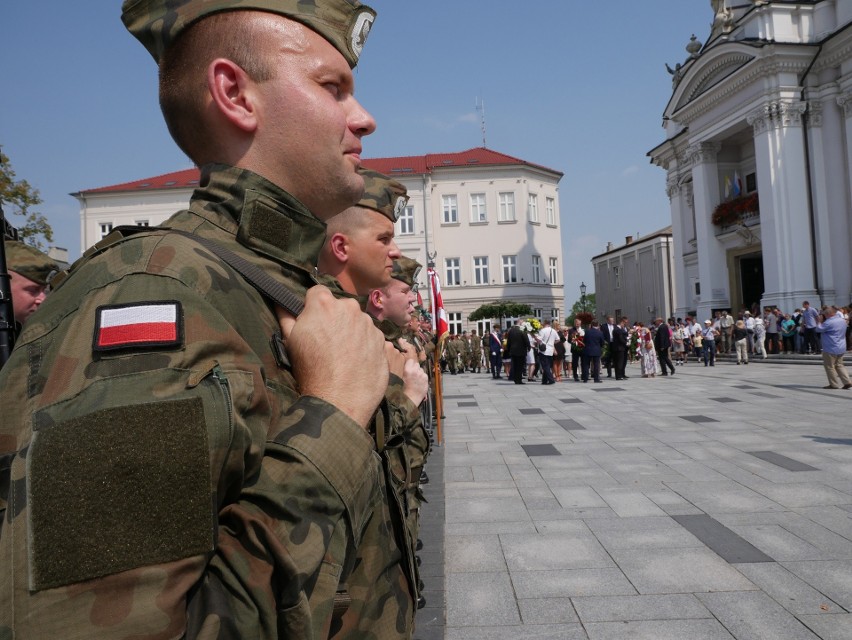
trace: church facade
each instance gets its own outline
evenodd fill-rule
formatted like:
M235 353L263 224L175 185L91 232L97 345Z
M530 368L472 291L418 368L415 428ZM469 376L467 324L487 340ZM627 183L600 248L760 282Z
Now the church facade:
M677 316L711 317L714 310L775 306L790 312L802 303L847 305L852 299L852 43L852 3L847 0L778 1L756 0L741 3L711 0L714 18L711 34L703 44L694 38L687 46L688 58L671 69L674 89L662 118L667 139L648 153L652 162L667 172L666 187L670 199L678 295Z

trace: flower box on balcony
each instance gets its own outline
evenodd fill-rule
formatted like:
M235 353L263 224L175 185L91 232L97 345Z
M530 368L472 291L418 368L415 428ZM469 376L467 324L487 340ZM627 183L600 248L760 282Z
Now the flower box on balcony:
M711 220L714 225L721 226L728 226L742 220L743 215L753 213L759 213L759 200L757 191L753 193L737 197L725 202L720 203L712 213Z

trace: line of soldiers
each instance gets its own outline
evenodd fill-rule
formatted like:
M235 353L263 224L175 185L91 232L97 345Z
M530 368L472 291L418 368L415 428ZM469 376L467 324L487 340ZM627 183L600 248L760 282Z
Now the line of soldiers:
M52 293L26 322L0 380L0 637L25 638L352 638L411 638L421 587L416 558L422 471L431 445L423 405L430 384L421 364L431 336L402 333L410 322L417 265L401 256L393 241L393 225L405 205L404 189L387 177L360 172L361 140L376 124L355 99L352 73L376 14L356 0L124 0L121 19L159 65L161 105L170 133L202 172L189 207L173 215L162 228L118 228L51 281ZM348 347L344 358L330 343L344 336Z
M477 334L476 330L472 330L469 337L466 330L459 334L451 334L445 339L441 362L442 369L445 373L448 368L452 375L468 371L476 373L481 373L483 348L487 348L487 336L480 338Z

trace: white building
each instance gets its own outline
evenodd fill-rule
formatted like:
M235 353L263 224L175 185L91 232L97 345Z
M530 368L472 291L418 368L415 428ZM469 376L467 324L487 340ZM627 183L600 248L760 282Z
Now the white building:
M404 254L426 265L431 253L442 282L444 303L452 331L488 328L488 322L470 323L466 316L480 305L502 299L529 304L539 317L560 319L564 311L559 195L558 185L563 173L484 148L475 148L463 152L391 158L364 159L363 165L394 177L406 186L410 200L396 227L397 242ZM180 208L185 208L198 181L197 168L132 182L73 193L80 202L82 251L120 225L158 225ZM419 280L424 292L426 281L424 269Z
M715 15L711 34L704 45L693 39L687 47L690 57L673 69L673 93L663 115L666 140L648 153L653 163L667 170L677 271L678 301L676 316L697 310L699 317L710 317L712 310L774 305L790 312L806 299L813 305L825 303L848 304L852 296L852 54L852 0L769 1L710 0ZM727 207L730 216L721 221L717 220Z
M650 322L659 317L666 319L674 315L674 311L677 307L674 252L672 244L672 226L637 238L626 236L624 244L616 247L609 243L605 252L592 258L595 277L596 302L598 319L603 322L607 316L613 316L617 323L623 315L634 321Z

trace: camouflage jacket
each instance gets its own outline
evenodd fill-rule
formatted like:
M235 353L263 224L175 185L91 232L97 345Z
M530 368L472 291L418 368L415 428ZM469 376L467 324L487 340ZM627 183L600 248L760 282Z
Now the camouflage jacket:
M276 316L255 289L191 238L151 229L83 257L28 322L0 379L0 508L4 509L0 539L0 637L32 638L320 638L328 635L341 574L351 566L375 505L382 499L381 464L369 434L347 416L319 398L299 395L295 378L277 362L270 338L280 332ZM174 215L165 225L215 240L301 293L314 282L311 275L325 226L288 194L254 173L232 167L206 166L189 208ZM175 312L158 317L156 309Z
M371 432L376 441L384 472L383 500L377 503L357 552L353 570L342 577L352 602L340 618L335 617L330 638L337 640L360 640L364 638L379 640L407 639L412 636L419 578L419 572L415 560L417 533L411 529L411 493L412 478L410 449L412 434L422 427L419 410L405 394L403 380L391 373L384 400L371 425ZM374 320L374 324L383 332L385 339L401 350L398 340L402 334L400 328L389 321ZM337 279L327 275L319 275L318 281L328 287L336 297L357 298L344 290ZM360 299L365 309L367 299Z

